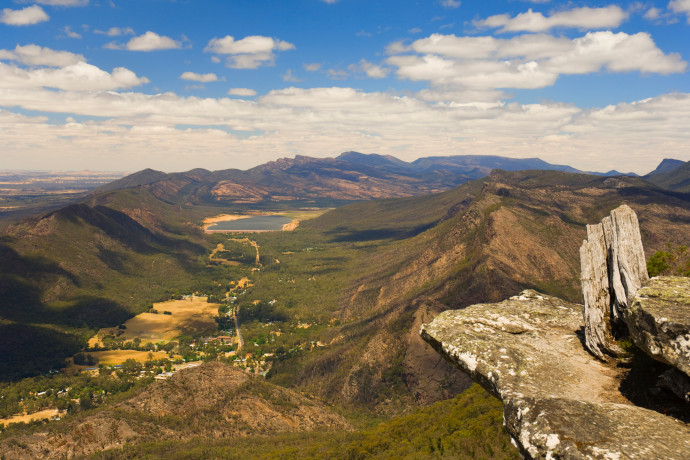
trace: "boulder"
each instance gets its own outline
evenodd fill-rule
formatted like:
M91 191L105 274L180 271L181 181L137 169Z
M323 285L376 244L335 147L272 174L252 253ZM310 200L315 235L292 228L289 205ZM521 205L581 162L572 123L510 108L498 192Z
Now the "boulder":
M625 333L625 312L637 291L649 278L647 272L645 259L637 217L634 211L627 205L622 205L614 210L597 225L587 225L587 238L580 247L581 277L584 301L585 343L590 352L600 359L605 360L609 356L617 356L622 353L614 339L615 334Z
M581 306L529 290L500 303L474 305L461 310L443 312L430 323L422 326L421 336L446 358L503 401L505 426L524 454L531 458L602 458L685 459L690 451L690 428L683 423L659 413L632 405L619 392L619 371L613 366L598 360L584 349L582 331L584 324Z
M653 277L645 286L638 291L626 315L630 335L634 343L646 353L655 359L670 365L690 376L690 277Z

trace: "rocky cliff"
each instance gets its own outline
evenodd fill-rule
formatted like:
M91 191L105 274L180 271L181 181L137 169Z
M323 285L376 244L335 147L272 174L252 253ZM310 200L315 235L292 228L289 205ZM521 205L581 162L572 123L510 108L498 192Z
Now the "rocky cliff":
M630 331L630 338L653 358L679 368L670 370L667 387L681 387L680 395L685 396L686 365L690 356L690 334L687 327L690 322L690 281L674 278L655 278L648 282L638 268L643 266L644 260L639 234L634 238L637 219L628 207L620 207L598 227L590 226L582 255L583 279L585 302L595 299L597 307L591 309L529 290L500 303L473 305L462 310L444 312L421 328L421 336L446 358L503 401L506 428L524 454L531 458L610 458L682 459L690 452L690 427L682 421L659 412L635 405L621 389L626 370L608 357L611 351L620 353L614 338ZM590 348L596 337L587 337L594 331L603 331L606 340Z

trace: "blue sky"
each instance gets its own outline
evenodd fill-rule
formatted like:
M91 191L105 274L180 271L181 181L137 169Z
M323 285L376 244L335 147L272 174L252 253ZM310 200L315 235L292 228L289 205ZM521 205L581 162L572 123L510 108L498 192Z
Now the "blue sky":
M586 169L648 172L665 157L690 160L690 32L690 0L624 2L568 1L510 1L219 0L1 0L0 11L0 169L82 169L132 171L148 167L165 170L248 168L274 159L297 155L334 156L346 150L393 155L408 161L431 155L487 154L536 158Z

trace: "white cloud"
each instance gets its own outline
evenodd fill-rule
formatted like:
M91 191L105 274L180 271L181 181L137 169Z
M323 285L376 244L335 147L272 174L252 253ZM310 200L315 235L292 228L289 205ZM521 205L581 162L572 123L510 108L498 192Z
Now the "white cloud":
M252 97L257 95L257 92L255 90L247 88L232 88L228 90L227 94L231 96L233 96Z
M451 9L455 9L459 7L461 4L461 2L457 0L440 0L441 5L445 8Z
M187 71L180 75L180 79L191 81L195 81L205 83L218 81L218 77L213 73L201 74Z
M110 73L87 63L84 56L65 51L60 51L31 44L23 46L17 45L14 50L0 50L0 61L11 61L31 67L25 68L0 62L0 87L9 90L22 90L42 88L52 88L70 91L103 91L128 88L149 82L147 78L138 76L133 72L125 68L120 67L116 68Z
M258 36L249 36L239 40L235 40L233 36L228 36L221 38L215 38L211 40L205 50L211 52L218 54L244 54L267 53L277 50L286 50L295 49L294 45L284 41L274 39L270 37Z
M230 68L241 69L255 69L263 65L273 65L275 56L271 53L257 53L253 54L240 54L229 57L225 65Z
M283 81L290 82L298 82L303 81L294 75L292 70L288 69L282 76Z
M530 34L516 36L510 39L498 39L491 37L458 37L454 35L435 34L407 45L397 43L389 46L389 52L407 53L411 51L417 53L390 56L385 62L396 67L398 77L418 81L428 81L436 88L445 88L444 92L461 90L482 91L504 88L538 88L553 85L560 74L582 74L596 72L603 69L613 72L624 72L635 71L664 74L683 72L688 64L676 53L664 54L647 33L629 34L606 32L588 32L584 37L571 39L543 34Z
M648 33L640 33L629 35L624 33L596 32L574 40L572 49L568 52L554 57L545 63L544 67L548 70L568 74L581 74L595 72L603 68L615 72L639 71L648 73L671 74L685 71L687 65L677 53L665 54L657 47Z
M424 54L437 54L453 58L476 59L489 57L497 48L499 40L489 36L483 37L459 37L452 35L433 34L426 38L414 41L410 47L399 48L398 52L403 52L411 50Z
M342 69L328 69L326 72L326 76L331 79L334 80L342 80L346 79L349 75L348 72Z
M372 63L364 59L363 59L357 64L349 65L348 69L352 72L361 72L365 73L368 77L377 79L384 78L390 73L390 69L382 67L378 65Z
M275 52L295 49L294 45L285 41L274 39L270 37L260 36L248 36L239 40L235 40L234 37L228 35L222 38L214 38L210 40L204 51L216 54L228 56L226 65L231 68L246 69L255 69L263 65L273 65L275 58Z
M654 7L650 7L646 12L644 15L644 19L654 20L660 17L661 13L662 13L660 9Z
M56 68L43 68L26 70L21 68L0 63L0 88L12 89L35 88L53 88L72 91L101 91L128 88L149 82L147 78L138 76L132 71L122 67L116 68L110 73L104 71L97 67L82 61L67 66Z
M32 44L23 46L17 45L13 51L5 50L0 50L0 60L9 60L32 66L45 66L64 67L86 61L84 56L65 51L58 51Z
M306 71L308 71L312 72L317 71L321 69L321 64L319 63L305 63L303 66Z
M417 34L422 32L422 29L418 27L415 27L408 30L408 33L413 34Z
M671 0L668 5L669 9L676 13L686 13L688 23L690 24L690 0Z
M0 23L17 26L32 25L49 20L49 16L45 12L40 6L35 5L19 10L3 9L0 15Z
M66 37L76 39L80 39L82 38L81 34L78 33L74 31L72 31L70 26L64 26L62 30L62 32Z
M85 6L89 4L89 0L31 0L31 3L35 3L45 5L53 6L72 7L78 7Z
M330 156L347 149L388 154L410 160L420 156L476 153L522 157L538 156L553 163L564 163L588 170L626 169L643 173L650 170L666 155L689 160L687 147L690 143L690 94L672 94L646 100L586 111L571 105L552 103L541 104L449 102L376 92L369 93L350 88L289 88L273 91L251 102L243 99L182 97L169 93L152 95L130 92L93 91L89 92L55 91L36 88L0 89L0 105L37 111L103 117L107 120L57 125L0 111L0 143L4 164L10 165L21 158L52 159L46 165L59 161L83 165L127 164L133 167L143 161L139 152L146 148L146 166L167 169L249 167L282 156L295 155ZM67 152L58 158L53 157L55 151ZM184 126L208 126L204 129L192 129Z
M490 28L499 28L499 32L516 32L520 31L533 32L544 32L557 27L563 27L583 29L594 29L618 27L627 17L627 13L617 6L609 6L598 8L581 7L555 13L547 17L539 12L535 12L531 9L514 17L504 14L491 16L483 20L474 21L475 26Z
M130 39L125 48L131 51L143 51L145 52L157 50L177 49L181 48L181 43L168 37L159 35L151 31L147 31L146 33L140 36Z
M106 31L98 30L93 30L95 34L107 35L112 37L126 35L133 35L135 34L134 30L130 27L122 27L124 28L116 27L112 27Z

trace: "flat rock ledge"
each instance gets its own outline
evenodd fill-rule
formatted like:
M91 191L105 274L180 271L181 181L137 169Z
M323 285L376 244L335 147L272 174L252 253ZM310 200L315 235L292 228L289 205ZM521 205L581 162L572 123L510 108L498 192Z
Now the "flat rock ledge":
M637 291L634 301L627 314L627 321L630 335L634 343L653 358L670 365L690 376L690 277L653 277L644 287Z
M465 309L441 313L430 323L422 326L421 336L446 358L503 401L505 426L525 456L532 458L561 459L621 459L628 458L661 459L687 459L690 451L690 427L679 421L656 412L632 405L619 393L620 376L616 368L593 357L583 347L583 306L528 290L501 303L473 305Z

